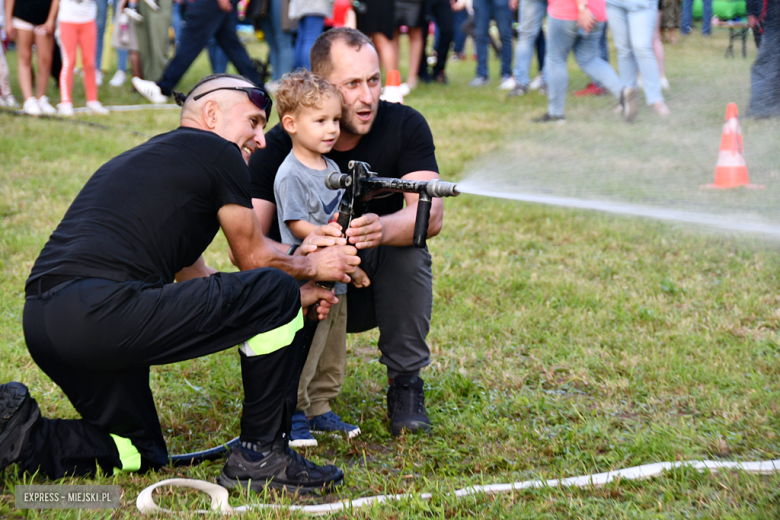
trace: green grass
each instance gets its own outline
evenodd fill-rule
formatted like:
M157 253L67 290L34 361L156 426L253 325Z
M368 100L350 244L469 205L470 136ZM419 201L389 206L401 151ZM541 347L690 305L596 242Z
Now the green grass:
M351 443L327 438L305 456L344 467L347 482L339 494L308 498L231 493L232 505L263 502L304 504L388 493L433 493L432 501L412 500L335 514L339 518L483 517L488 518L777 518L780 513L780 475L758 476L735 472L700 474L683 468L649 481L616 482L599 489L544 489L456 499L446 493L471 485L566 477L661 461L694 459L761 460L779 458L780 264L777 243L750 236L732 236L653 221L465 196L447 200L443 234L429 242L434 259L434 310L431 333L432 365L423 371L434 435L391 438L384 416L384 367L378 363L377 333L349 336L348 377L334 408L346 421L359 423L364 433ZM541 129L528 119L544 112L546 100L536 93L508 102L497 88L497 64L492 62L493 86L469 90L474 62L449 65L451 86L424 85L407 98L431 123L443 178L457 181L511 147L526 147L519 164L534 168L541 160L554 173L564 146L577 144L596 129L601 142L622 137L624 152L594 153L584 158L608 169L646 167L646 148L665 148L664 161L712 172L725 103L737 92L744 112L750 60L723 60L727 34L718 30L710 40L694 35L667 49L672 116L664 122L645 109L631 128L617 122L608 98L569 101L567 126ZM40 249L85 181L103 162L142 141L177 125L176 111L145 111L75 119L102 127L0 114L0 380L28 383L47 417L78 417L61 391L36 367L26 350L21 327L24 282ZM152 381L162 425L172 452L198 450L227 441L238 433L241 393L238 355L230 352L152 370ZM188 469L166 469L154 474L62 480L66 483L120 484L124 492L121 509L98 517L135 518L135 498L144 487L168 477L215 479L221 462ZM14 485L46 480L7 472L0 482L0 517L69 518L93 517L93 513L14 510ZM775 178L777 129L773 122L742 122L745 134L768 135L753 174ZM184 510L207 506L205 496L173 489L157 496L162 505ZM712 124L713 152L658 144L683 141ZM105 86L99 92L105 105L141 103L137 95ZM221 234L206 253L207 263L231 271ZM203 57L179 86L186 89L208 70ZM570 89L583 87L587 79L572 63ZM302 515L268 511L268 518ZM253 55L265 51L255 43Z

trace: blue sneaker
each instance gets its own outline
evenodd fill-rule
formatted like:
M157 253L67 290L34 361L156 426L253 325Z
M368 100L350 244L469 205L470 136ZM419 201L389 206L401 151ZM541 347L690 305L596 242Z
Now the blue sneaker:
M330 410L329 412L312 418L307 421L312 432L320 434L323 433L335 433L342 432L346 434L349 439L354 438L362 432L358 426L348 424L343 422L340 417Z
M317 441L310 432L309 423L304 413L300 411L296 411L293 415L292 420L292 427L289 445L296 448L303 447L314 447L318 445Z

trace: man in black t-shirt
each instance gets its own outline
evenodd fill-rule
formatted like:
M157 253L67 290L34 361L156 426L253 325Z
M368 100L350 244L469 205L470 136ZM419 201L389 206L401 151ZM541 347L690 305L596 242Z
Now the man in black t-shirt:
M412 247L417 200L417 194L392 194L369 201L366 214L352 222L346 234L350 243L356 246L362 261L361 266L372 280L369 288L357 289L350 286L348 292L348 332L359 332L379 326L380 331L379 348L382 354L380 361L387 366L389 386L387 400L392 435L400 435L403 429L430 431L430 423L424 404L423 380L419 376L420 369L430 363L430 351L426 342L432 310L432 282L431 257L427 250ZM381 81L379 60L370 39L354 29L340 28L325 32L316 40L311 50L312 71L327 79L341 90L345 101L341 124L341 133L332 151L324 155L335 161L345 173L350 160L366 161L379 176L420 180L439 179L432 134L423 116L410 107L379 101ZM264 232L272 239L279 240L273 186L277 169L291 149L291 140L278 124L266 134L267 146L250 159L253 204ZM441 198L433 198L428 237L438 235L442 224L443 206Z
M336 466L314 466L287 446L304 351L301 307L323 298L333 304L334 297L321 288L300 290L294 278L346 281L358 262L355 248L334 237L312 236L307 241L334 246L317 251L315 247L303 247L305 255L287 256L265 242L251 204L247 161L251 152L264 145L263 131L271 103L265 92L239 76L217 75L203 79L185 100L179 129L156 137L106 163L88 181L41 252L27 282L23 324L26 342L33 360L63 390L83 419L77 420L44 420L24 384L10 383L0 386L0 469L17 461L22 471L40 472L50 478L92 474L100 467L106 473L155 469L168 464L168 454L149 384L150 366L179 362L238 346L242 368L244 399L240 443L232 452L218 480L227 487L250 485L254 489L285 486L302 492L339 485L344 475ZM206 266L201 255L221 227L242 272L222 274Z

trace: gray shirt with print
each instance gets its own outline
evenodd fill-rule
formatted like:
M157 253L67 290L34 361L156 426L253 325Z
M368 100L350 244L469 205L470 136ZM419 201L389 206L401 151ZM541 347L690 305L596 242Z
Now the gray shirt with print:
M282 242L286 244L301 244L302 240L296 237L289 228L287 222L297 220L303 220L318 226L327 224L335 213L344 190L330 190L325 185L325 178L331 172L340 172L339 168L335 162L323 156L327 165L324 170L311 169L300 162L291 151L279 168L274 183L274 192ZM346 288L345 284L337 283L336 288L336 294L346 294Z

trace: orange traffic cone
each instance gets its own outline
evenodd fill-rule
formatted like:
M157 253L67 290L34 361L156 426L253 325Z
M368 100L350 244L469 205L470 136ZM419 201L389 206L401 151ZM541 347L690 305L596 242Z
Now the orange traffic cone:
M747 167L745 162L743 141L738 120L738 109L736 103L730 103L727 107L726 116L715 175L715 183L706 185L707 188L727 189L742 186L749 188L764 188L764 186L750 184Z
M400 72L397 70L389 70L387 77L386 84L383 90L383 94L379 97L384 101L403 104L403 94L401 90Z

